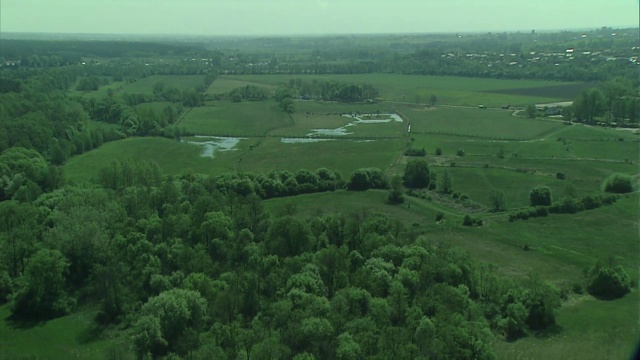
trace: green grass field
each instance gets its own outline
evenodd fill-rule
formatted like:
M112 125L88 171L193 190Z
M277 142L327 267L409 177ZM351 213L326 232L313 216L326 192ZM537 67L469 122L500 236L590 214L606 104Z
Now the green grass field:
M36 324L17 324L9 321L10 310L8 305L0 306L0 359L4 360L23 359L84 359L89 360L105 358L105 352L113 345L113 340L101 334L93 328L95 311L82 310L71 315Z
M402 75L394 74L355 74L353 75L248 75L226 76L220 78L238 80L271 85L287 84L290 79L296 79L326 81L334 81L350 83L370 83L380 91L380 97L386 100L427 103L432 94L436 95L440 104L475 106L482 104L493 107L497 107L507 104L514 106L521 106L529 104L551 102L575 97L574 92L562 97L545 97L514 95L499 93L488 93L488 91L494 91L529 88L542 88L573 83L529 80L516 80L482 79L439 76Z
M108 143L98 148L84 154L71 158L64 167L65 175L67 179L79 182L89 181L97 176L101 167L95 164L101 164L105 168L111 161L116 160L122 161L130 159L138 161L155 161L166 175L175 175L185 173L193 173L214 174L234 170L234 165L240 152L233 151L222 153L214 159L201 156L202 148L192 144L178 142L174 140L162 138L130 138Z
M242 102L238 103L226 102L217 102L212 106L194 108L180 121L180 126L184 126L188 130L199 135L251 136L259 136L266 135L269 131L290 125L291 121L286 113L279 109L276 103L272 101L262 101L258 102Z
M347 140L334 140L309 143L282 143L280 138L266 138L243 158L239 168L244 171L267 172L276 169L295 171L304 168L313 170L323 167L339 171L346 180L355 169L366 167L376 167L384 170L391 165L401 147L401 142L397 140L381 140L369 141Z
M498 358L503 359L587 359L591 360L610 359L633 359L633 352L640 336L640 328L637 323L638 315L638 304L640 300L640 292L637 291L621 299L613 301L599 301L589 296L584 296L570 299L562 308L558 317L558 324L561 330L557 336L545 337L538 337L530 336L511 343L500 340L496 341L494 345Z
M279 137L242 139L234 151L215 152L214 159L202 156L203 148L196 145L163 138L131 138L109 143L82 155L71 158L64 167L66 178L76 182L89 181L97 176L100 168L94 164L108 165L113 160L155 161L159 166L165 175L175 175L187 173L200 173L208 175L218 175L230 171L268 172L275 169L295 171L302 168L315 169L323 167L340 171L346 179L355 169L363 167L377 167L384 170L393 162L401 146L400 140L377 140L373 141L337 140L313 143L282 143ZM192 141L197 139L185 138Z
M439 107L424 108L406 107L401 110L411 125L411 131L417 133L435 133L460 135L501 140L513 139L524 140L536 139L564 129L565 125L559 122L533 119L514 118L509 111L471 108L455 108Z
M277 88L277 86L248 81L239 80L235 79L231 79L226 76L222 76L215 80L206 91L206 94L224 94L229 92L239 87L243 87L249 85L261 87L272 91Z

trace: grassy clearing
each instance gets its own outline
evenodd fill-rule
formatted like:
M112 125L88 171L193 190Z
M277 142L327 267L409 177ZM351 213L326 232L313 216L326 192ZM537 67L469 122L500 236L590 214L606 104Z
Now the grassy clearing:
M99 359L104 357L105 352L111 345L113 341L102 336L92 328L95 311L80 311L73 314L46 322L32 325L15 324L8 320L10 310L8 305L0 306L0 359Z
M532 187L540 185L549 186L555 198L560 198L567 183L566 181L558 180L553 177L527 174L511 170L492 168L471 168L453 167L447 169L453 177L454 183L454 190L467 195L474 201L482 204L486 206L490 206L489 194L491 189L497 189L504 192L507 205L510 208L516 208L529 206L529 192ZM598 191L598 184L580 183L576 184L577 196L586 195ZM436 172L442 172L443 168L431 168Z
M224 78L235 79L273 85L286 84L291 79L349 82L354 83L370 83L380 90L380 96L386 100L416 102L427 103L431 94L435 94L439 100L439 103L456 105L475 106L482 104L489 106L500 106L505 104L516 105L525 105L535 103L542 103L556 101L560 98L488 93L481 93L487 91L543 87L570 84L570 83L529 80L507 80L452 77L388 74L356 74L352 75L248 75L228 76Z
M123 90L127 82L121 81L116 81L104 86L99 87L99 89L94 91L81 91L73 90L68 92L72 96L83 96L81 97L100 99L106 97L109 91L117 92Z
M87 153L71 158L64 167L65 174L68 180L79 182L89 181L97 176L101 167L106 166L114 160L156 161L164 174L173 175L188 173L199 173L207 175L218 175L224 172L233 171L268 172L274 169L296 171L302 168L314 169L324 167L340 171L347 179L353 170L363 167L377 167L385 170L393 162L401 144L399 140L379 140L368 142L353 140L337 140L313 143L284 144L277 138L257 138L241 140L234 151L215 152L214 158L201 157L204 149L200 146L163 138L131 138L108 143Z
M243 102L239 103L223 102L216 102L215 106L211 106L194 108L184 117L180 124L193 133L201 135L249 136L260 136L265 135L271 130L287 126L291 124L290 118L272 101L264 101L260 102Z
M406 203L401 205L389 205L385 203L389 192L382 190L370 190L363 192L339 191L329 193L309 194L297 196L292 198L278 198L265 201L265 208L275 216L281 215L288 204L294 203L296 211L294 216L304 219L324 214L337 213L345 214L358 213L382 213L399 220L406 226L412 226L416 224L420 227L435 225L434 218L438 208L425 205L422 200L406 197Z
M622 139L626 141L631 140L636 140L640 138L639 134L633 131L620 130L598 126L592 126L580 124L576 124L570 127L568 131L562 134L562 137L573 140L596 140L600 141L607 140L615 140Z
M79 182L86 182L97 176L101 167L106 167L113 160L123 161L129 159L140 161L155 161L160 167L164 174L173 175L189 172L207 174L215 174L234 169L234 165L240 155L241 151L231 151L217 154L215 159L201 157L202 148L198 146L163 138L130 138L108 143L96 149L70 159L64 167L65 174L68 180Z
M530 336L511 343L497 340L494 346L499 359L521 359L587 359L591 360L610 359L632 359L634 350L640 336L640 326L638 326L638 304L640 300L640 292L636 291L621 299L613 301L600 301L588 296L579 297L571 300L563 306L558 317L558 324L561 330L557 336L545 337L538 337Z
M524 276L532 272L537 273L543 277L557 282L572 281L580 277L584 268L592 266L598 259L605 260L611 256L617 258L620 264L625 267L636 284L638 279L638 262L637 255L640 251L640 244L636 241L638 232L637 215L638 194L621 199L613 205L574 214L552 214L547 217L512 222L494 220L484 228L460 229L456 235L448 238L455 243L463 247L483 261L495 263L508 272ZM523 244L528 244L532 251L522 251Z
M275 90L278 86L264 84L255 82L232 79L227 76L221 76L213 82L207 90L205 94L212 94L214 95L227 93L239 87L243 87L249 85L261 87L270 90Z
M460 135L475 137L484 137L498 140L515 139L526 140L535 139L562 129L566 126L561 123L542 120L524 119L511 116L510 112L500 110L440 107L427 109L412 107L403 108L403 113L410 122L412 132L422 133L420 132Z

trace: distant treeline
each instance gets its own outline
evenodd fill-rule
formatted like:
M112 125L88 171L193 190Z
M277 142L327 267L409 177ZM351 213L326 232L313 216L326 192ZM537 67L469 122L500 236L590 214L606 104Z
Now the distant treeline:
M8 59L17 59L21 58L27 61L28 65L38 65L28 59L48 59L52 57L61 58L63 63L77 63L84 57L103 57L107 58L153 56L177 56L197 54L202 52L202 47L191 43L172 43L129 41L89 41L67 40L18 40L2 39L0 43L2 50L2 56ZM40 64L45 66L51 62L45 61Z

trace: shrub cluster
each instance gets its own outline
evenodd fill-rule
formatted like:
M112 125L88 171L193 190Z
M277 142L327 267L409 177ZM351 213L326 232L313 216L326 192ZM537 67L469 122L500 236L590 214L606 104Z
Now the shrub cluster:
M598 261L587 273L587 291L593 296L604 299L613 299L622 297L630 291L631 287L631 282L629 276L624 269L620 265L614 266L611 264L604 266Z
M405 150L404 153L405 156L422 157L426 156L427 153L425 149L423 148L419 149L413 148L409 148Z
M356 191L364 191L368 189L384 189L388 188L387 181L383 173L380 169L376 168L362 168L356 170L353 172L349 181L346 186L347 190Z
M344 187L344 183L341 174L324 168L312 171L306 169L302 169L295 172L283 171L272 171L266 175L250 173L230 173L220 176L217 180L217 184L218 190L225 194L231 192L239 195L246 196L253 193L264 199L289 196L319 192L333 191Z
M481 226L483 225L483 221L482 219L473 217L467 214L464 218L463 221L463 225L466 226Z
M550 213L557 214L574 214L578 212L599 208L601 206L613 204L617 199L616 195L605 194L601 195L596 195L586 196L579 200L572 198L563 198L561 201L554 203L550 206L538 206L523 210L516 211L509 214L509 221L526 220L529 218L544 217Z
M628 193L633 191L633 184L632 177L628 175L624 174L620 174L616 173L607 178L603 183L603 191L610 193L614 193L619 194Z

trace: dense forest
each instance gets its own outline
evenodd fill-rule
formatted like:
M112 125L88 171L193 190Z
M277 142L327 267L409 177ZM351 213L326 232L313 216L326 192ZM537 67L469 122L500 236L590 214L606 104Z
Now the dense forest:
M490 343L495 333L514 338L554 326L561 293L557 288L535 277L519 283L499 276L493 268L473 262L466 253L403 227L399 222L379 213L329 214L301 221L286 214L267 214L261 205L261 197L267 197L273 184L280 184L294 193L309 191L333 191L342 179L328 170L291 174L274 172L266 177L227 175L217 178L194 176L164 177L152 163L114 163L103 171L98 184L91 186L63 186L29 201L1 201L3 252L2 299L11 299L14 319L47 319L65 314L84 304L98 302L101 309L95 320L99 325L113 324L130 332L137 357L157 358L171 353L192 358L235 358L240 355L253 358L427 358L494 358ZM126 345L112 351L126 351Z

